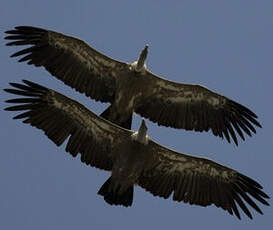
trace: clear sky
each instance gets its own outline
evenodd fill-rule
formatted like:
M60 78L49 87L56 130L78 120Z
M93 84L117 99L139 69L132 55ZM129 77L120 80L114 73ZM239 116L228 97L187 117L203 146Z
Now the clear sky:
M272 197L273 193L272 170L273 155L272 150L273 107L272 102L273 62L273 1L237 0L222 1L218 0L150 1L139 0L135 1L88 1L74 1L70 0L56 1L40 1L36 0L14 1L7 0L1 3L0 16L1 44L0 48L1 72L0 85L2 89L8 87L8 82L18 82L22 79L27 79L57 90L84 104L98 114L105 108L106 104L97 103L76 92L54 78L42 68L20 64L8 56L19 49L4 46L3 31L11 29L18 25L32 25L54 30L81 38L100 51L110 56L123 61L134 61L146 43L150 45L147 67L155 73L174 81L201 84L245 105L258 114L262 129L258 129L257 134L243 142L239 141L239 147L215 137L210 133L197 133L160 127L148 121L149 135L161 144L180 152L206 157L235 169L259 181L264 187L264 191ZM263 216L251 210L255 220L250 220L243 213L241 221L222 210L213 206L204 208L157 198L139 188L135 188L134 203L131 208L109 206L96 192L108 177L108 173L82 164L78 158L74 159L64 151L64 146L58 148L39 130L11 119L16 114L2 111L6 105L2 102L12 97L0 90L1 141L0 168L0 229L158 229L257 229L272 229L273 208L260 205L264 212ZM133 129L140 125L140 116L134 116Z

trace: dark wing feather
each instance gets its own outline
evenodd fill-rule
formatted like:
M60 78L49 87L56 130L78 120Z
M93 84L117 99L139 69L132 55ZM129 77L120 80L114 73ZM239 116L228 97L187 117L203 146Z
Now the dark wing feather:
M161 125L168 126L175 128L202 132L211 130L214 135L227 139L228 143L232 139L238 146L237 134L244 140L245 138L243 132L250 136L257 131L254 126L261 127L260 123L257 120L257 115L251 111L251 110L240 104L199 85L182 84L166 80L158 77L149 72L144 77L149 88L136 106L135 112L146 118Z
M115 94L117 78L122 76L122 71L127 68L127 64L112 59L100 53L81 40L52 31L34 27L24 26L19 26L12 30L5 32L10 35L4 38L12 41L6 44L12 46L31 45L30 47L14 53L11 57L24 56L18 61L20 62L27 61L28 64L33 64L36 66L44 66L51 74L78 91L85 94L93 99L105 102L112 102Z
M79 152L81 155L81 160L88 165L94 166L101 169L108 170L112 170L112 148L120 142L123 136L127 135L130 136L129 131L122 129L99 117L94 114L82 105L54 91L29 81L23 80L25 84L11 83L9 84L15 88L5 89L6 92L17 95L23 95L23 98L11 99L5 102L15 104L14 106L8 107L4 110L11 111L22 111L24 112L14 117L14 119L24 119L23 123L28 123L33 126L44 131L47 136L59 147L69 136L69 140L66 147L66 151L70 153L75 157Z
M138 184L143 188L156 196L167 198L173 193L173 200L203 206L207 206L212 204L227 211L232 215L234 214L240 219L239 207L252 220L252 216L246 204L250 205L254 209L261 214L263 214L261 210L253 200L254 198L265 205L269 205L265 199L270 198L262 190L262 186L252 179L234 170L221 165L207 159L199 158L183 154L177 153L169 149L163 147L150 140L147 150L147 154L152 154L152 159L150 164L143 172L139 179Z

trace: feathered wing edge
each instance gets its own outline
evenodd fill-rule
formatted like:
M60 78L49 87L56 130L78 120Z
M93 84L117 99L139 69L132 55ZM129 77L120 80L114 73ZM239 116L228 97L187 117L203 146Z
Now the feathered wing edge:
M6 92L24 97L13 99L5 101L8 103L17 104L13 106L4 109L8 111L24 111L13 118L16 119L24 119L22 123L27 123L39 129L43 130L50 140L51 140L59 147L68 137L69 139L65 150L75 157L79 152L81 155L81 161L87 164L101 169L108 170L112 170L112 163L111 148L113 144L113 135L122 135L118 128L107 126L107 123L80 104L52 90L50 90L42 86L26 80L22 81L26 84L10 83L13 88L8 89L4 89ZM115 129L112 132L111 128Z
M257 120L257 115L249 109L238 103L199 85L183 84L166 80L149 72L144 76L149 82L148 84L151 90L147 90L147 95L139 104L135 110L135 112L148 119L161 125L181 129L198 131L200 132L212 130L213 135L226 139L230 143L232 139L237 146L238 144L237 135L243 140L245 140L244 133L251 137L256 131L255 126L262 128L261 124ZM151 96L150 94L154 89L154 93Z
M52 31L30 26L18 26L13 30L11 30L4 32L9 35L4 38L10 41L6 46L21 46L30 45L30 47L21 50L11 55L13 57L23 56L18 62L27 62L27 64L33 64L36 66L42 66L54 76L69 86L80 92L85 94L93 99L103 102L112 102L115 94L117 77L121 75L119 71L127 67L127 64L113 59L97 51L81 40L76 38Z
M151 193L156 196L167 198L173 193L173 200L203 206L214 205L228 211L231 215L235 214L240 219L241 219L238 207L252 220L252 215L246 205L246 203L259 213L264 214L253 200L254 198L261 203L268 206L270 204L264 199L269 199L269 196L262 191L262 186L254 180L234 170L207 159L189 156L184 154L174 152L169 149L163 147L154 142L150 142L147 154L153 154L154 158L152 166L143 172L138 182L140 186Z

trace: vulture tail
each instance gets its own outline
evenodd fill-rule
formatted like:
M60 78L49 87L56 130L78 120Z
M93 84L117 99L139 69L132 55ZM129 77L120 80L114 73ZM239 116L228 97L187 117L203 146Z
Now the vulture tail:
M127 186L125 190L121 185L116 182L113 181L111 176L102 186L98 192L99 195L103 196L105 201L111 205L122 205L126 207L131 206L133 202L133 191L134 189L132 184L129 188Z
M131 130L132 120L133 113L129 114L131 115L125 118L127 119L121 119L122 117L123 116L119 114L114 111L111 112L112 106L111 104L107 109L100 114L100 116L107 120L108 120L115 124L127 129Z

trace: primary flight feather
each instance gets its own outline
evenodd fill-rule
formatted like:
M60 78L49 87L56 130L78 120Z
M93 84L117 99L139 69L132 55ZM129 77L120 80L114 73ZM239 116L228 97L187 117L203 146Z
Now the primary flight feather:
M132 114L134 112L161 125L181 129L198 131L199 132L211 130L214 135L226 139L229 143L231 139L238 145L237 135L245 140L244 134L251 135L256 132L255 126L262 127L257 120L257 115L244 106L228 98L199 85L184 84L170 81L157 76L148 70L145 64L148 52L148 46L145 46L136 62L128 63L117 61L97 51L81 40L52 31L34 27L26 26L17 26L14 30L6 31L8 35L5 39L10 40L7 46L14 46L31 45L30 47L14 53L11 57L23 56L18 62L27 61L28 64L33 64L36 66L44 66L51 74L78 91L98 101L112 103L101 115L103 117L125 128L130 129L132 121Z
M7 111L23 111L13 119L23 119L23 122L42 130L58 147L68 139L66 150L74 157L81 153L81 161L89 165L105 170L111 171L111 176L101 187L98 194L103 196L106 202L112 205L132 206L133 200L133 186L138 185L156 196L167 198L173 194L173 200L203 206L214 205L235 215L240 219L239 207L249 218L252 218L248 205L261 214L261 210L253 199L265 205L269 205L267 201L268 195L263 192L260 184L252 179L232 169L207 159L192 156L176 152L160 145L153 141L147 134L147 128L143 119L138 131L136 132L122 128L96 115L77 102L59 93L32 82L23 80L24 84L10 83L13 88L5 89L6 92L23 97L8 100L7 103L16 104L6 108Z

